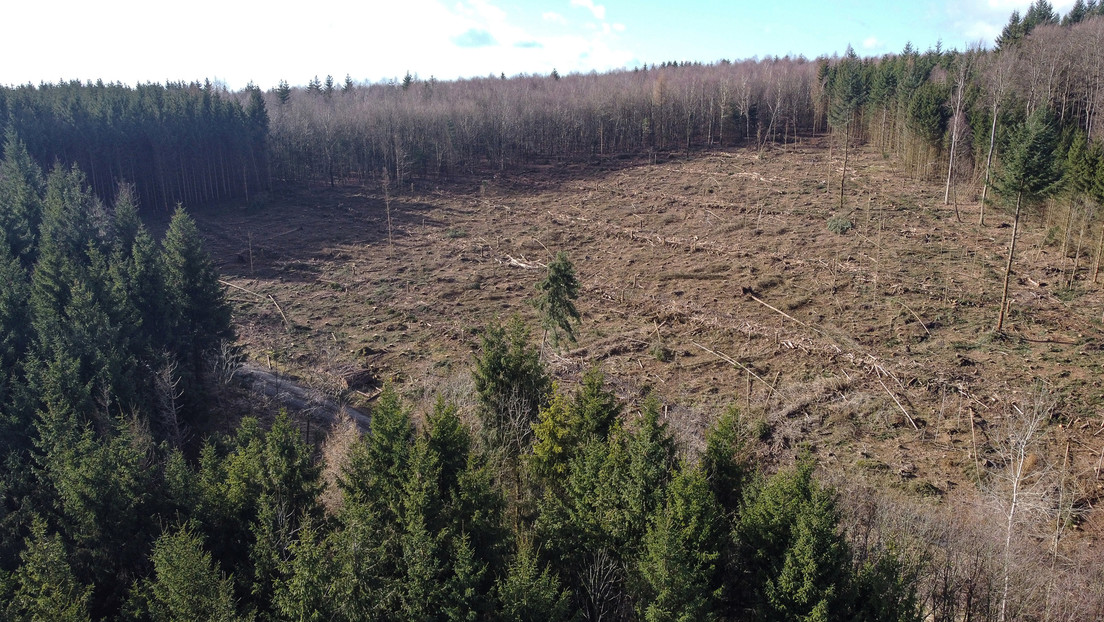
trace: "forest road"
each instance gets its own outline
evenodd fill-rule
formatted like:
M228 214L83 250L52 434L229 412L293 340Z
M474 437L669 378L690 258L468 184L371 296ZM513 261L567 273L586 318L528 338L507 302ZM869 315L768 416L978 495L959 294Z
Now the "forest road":
M301 412L327 425L332 425L341 409L345 410L362 431L367 431L370 426L370 417L362 411L347 405L342 405L317 390L306 387L278 374L246 362L235 372L243 385L256 392L272 398L290 410Z

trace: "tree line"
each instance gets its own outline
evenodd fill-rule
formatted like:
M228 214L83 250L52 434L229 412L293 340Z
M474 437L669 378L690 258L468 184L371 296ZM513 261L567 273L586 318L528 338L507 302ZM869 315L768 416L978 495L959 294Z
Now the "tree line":
M0 128L14 129L40 167L48 169L57 162L75 165L85 172L90 189L102 200L110 204L120 183L130 184L141 205L168 213L178 204L203 205L234 199L249 201L268 188L268 118L263 96L253 87L235 95L210 83L142 84L132 88L123 85L73 81L65 83L0 87Z
M909 44L900 53L862 59L849 49L842 55L812 59L787 57L706 64L673 62L609 73L502 76L448 81L406 75L403 79L372 85L314 77L305 88L291 87L285 82L265 93L252 85L237 93L209 83L124 85L76 82L0 88L0 125L16 130L42 168L57 162L78 163L98 196L109 203L119 181L133 184L143 206L170 209L179 201L193 206L232 199L253 202L274 183L372 184L384 170L400 187L414 178L459 175L540 162L745 145L762 149L832 132L845 151L852 143L870 143L897 157L917 175L948 178L948 192L965 182L987 194L989 173L1018 124L1043 108L1067 136L1081 131L1091 143L1099 137L1104 21L1099 3L1079 1L1063 18L1044 0L1036 0L1022 17L1015 12L992 49L945 50L939 45L920 53Z

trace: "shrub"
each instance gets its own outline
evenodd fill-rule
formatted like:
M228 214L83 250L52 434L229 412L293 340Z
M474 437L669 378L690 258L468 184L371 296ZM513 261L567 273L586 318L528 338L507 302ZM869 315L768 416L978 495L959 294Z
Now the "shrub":
M853 228L853 224L849 219L844 216L838 216L838 215L830 218L827 222L827 227L831 232L842 235Z

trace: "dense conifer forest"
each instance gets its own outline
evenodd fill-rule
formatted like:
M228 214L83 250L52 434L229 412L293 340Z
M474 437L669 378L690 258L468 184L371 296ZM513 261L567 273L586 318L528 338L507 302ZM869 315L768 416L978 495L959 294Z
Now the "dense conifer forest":
M233 92L213 83L127 85L77 82L0 88L0 402L0 617L12 620L922 620L1087 619L1104 608L1100 585L1039 595L1010 589L1010 548L970 559L954 554L951 529L928 527L930 543L895 537L893 508L867 509L815 474L815 457L804 453L793 466L768 473L751 448L762 433L734 407L717 415L698 449L678 445L654 396L635 409L619 400L596 366L573 388L560 387L545 369L542 341L574 340L576 282L568 257L558 256L537 300L550 336L539 340L519 317L485 326L472 371L476 410L470 419L442 396L430 412L414 413L392 385L376 397L367 431L344 417L316 444L286 411L229 422L224 402L243 393L233 380L238 355L227 294L187 208L263 210L270 195L289 188L390 183L398 188L519 167L740 146L762 150L824 135L843 153L860 146L879 149L912 176L945 181L947 201L969 193L1022 210L1060 194L1068 231L1104 232L1095 207L1104 201L1101 105L1104 101L1104 5L1081 1L1063 18L1041 0L1011 19L992 50L907 49L886 57L775 58L707 64L672 62L608 74L492 77L447 82L415 77L371 85L314 78L307 86ZM831 189L841 205L847 200L847 155Z

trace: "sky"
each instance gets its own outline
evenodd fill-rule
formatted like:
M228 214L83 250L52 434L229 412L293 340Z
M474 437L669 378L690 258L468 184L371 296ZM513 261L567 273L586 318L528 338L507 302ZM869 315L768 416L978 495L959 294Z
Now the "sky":
M295 86L331 74L339 84L348 74L357 84L400 79L408 72L422 79L450 80L464 77L605 71L671 61L711 62L787 55L813 57L843 53L849 44L862 57L902 51L907 42L922 51L941 43L944 49L962 49L977 43L990 47L1014 10L1025 11L1031 0L782 0L397 0L386 2L375 0L186 0L8 0L2 11L5 24L0 41L0 84L12 85L80 79L130 84L211 79L237 91L251 82L267 90L283 79ZM1050 0L1057 13L1067 13L1074 0Z

